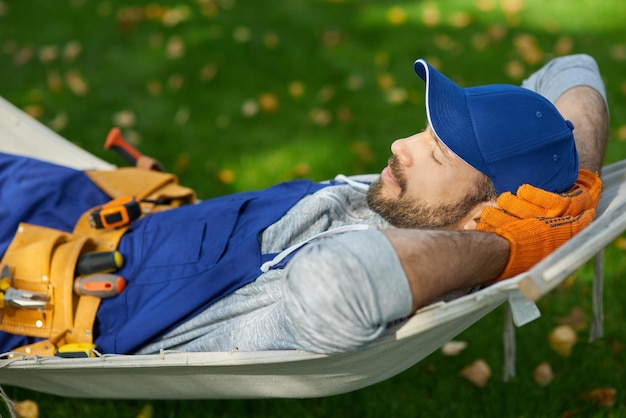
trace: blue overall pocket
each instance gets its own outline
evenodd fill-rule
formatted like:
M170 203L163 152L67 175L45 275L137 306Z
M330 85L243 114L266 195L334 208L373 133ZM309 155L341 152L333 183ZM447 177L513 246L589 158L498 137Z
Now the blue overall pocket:
M260 275L261 257L259 233L278 220L305 195L326 186L313 184L307 181L295 181L281 184L265 190L241 193L146 216L135 223L120 241L119 250L128 261L118 273L127 279L127 288L117 297L103 300L97 315L96 344L106 353L126 353L135 351L144 344L192 317L218 300L256 279Z
M117 273L126 279L127 286L121 294L114 298L103 300L97 315L96 330L96 343L107 352L128 352L136 349L139 341L147 341L200 310L208 303L230 291L231 282L227 275L221 274L217 277L212 273L221 260L232 237L246 199L231 199L227 202L222 201L208 202L149 215L137 221L123 237L118 248L125 260L124 265Z
M144 231L142 243L143 251L143 268L166 266L194 263L200 259L200 255L202 251L202 244L206 228L206 222L202 221L190 221L154 225L148 230ZM222 243L216 243L219 248L215 251L221 254L225 241ZM218 255L211 258L213 263L217 262Z

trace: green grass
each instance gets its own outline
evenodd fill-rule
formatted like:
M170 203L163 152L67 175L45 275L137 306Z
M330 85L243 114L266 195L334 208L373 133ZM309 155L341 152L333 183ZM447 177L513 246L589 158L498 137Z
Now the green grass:
M268 186L278 181L304 176L320 181L338 173L353 174L379 171L388 157L391 140L420 130L424 126L423 84L411 70L414 59L424 56L460 84L517 83L552 57L566 53L589 53L597 59L605 78L611 112L611 132L606 163L626 159L626 33L623 29L626 6L624 0L428 1L217 0L166 2L0 0L0 95L91 152L120 165L123 160L101 147L108 130L125 115L124 133L146 153L159 159L186 184L195 187L202 198ZM502 308L458 336L469 344L457 358L435 353L399 376L357 392L320 399L296 400L193 401L123 401L66 399L5 386L8 395L17 400L35 399L43 417L138 417L142 410L156 417L316 417L320 416L399 417L461 416L466 417L626 417L626 313L623 306L625 261L623 246L612 245L606 250L605 338L587 344L588 330L581 330L572 356L563 359L549 348L546 337L557 321L577 306L590 313L590 265L581 270L571 288L556 290L539 302L543 317L518 330L518 377L509 383L502 382ZM458 376L460 368L480 357L490 365L495 374L484 389L476 388ZM614 387L618 392L614 407L600 407L585 397L593 388ZM545 388L532 380L532 370L543 361L551 363L556 379ZM264 94L276 100L265 109L258 102ZM392 25L390 16L405 17Z

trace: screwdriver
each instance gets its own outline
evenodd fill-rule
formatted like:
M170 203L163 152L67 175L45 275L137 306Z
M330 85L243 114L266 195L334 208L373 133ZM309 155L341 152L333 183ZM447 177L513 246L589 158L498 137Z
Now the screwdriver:
M124 289L126 285L125 279L121 276L111 274L98 273L89 275L77 277L74 282L74 292L78 295L89 295L101 298L109 298L119 295Z
M121 253L117 251L102 251L98 252L92 252L86 253L80 256L77 262L76 269L76 275L82 276L97 273L111 273L122 267L124 261Z
M70 343L59 347L55 354L57 357L70 358L81 358L96 357L94 351L96 348L95 344L89 343Z

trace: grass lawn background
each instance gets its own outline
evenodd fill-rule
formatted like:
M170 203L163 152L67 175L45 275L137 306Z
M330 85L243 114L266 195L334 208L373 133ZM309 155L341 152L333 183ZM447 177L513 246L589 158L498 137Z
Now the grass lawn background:
M172 2L0 0L0 95L83 148L120 166L124 160L101 147L111 126L120 126L128 139L179 176L182 183L196 188L201 198L265 187L283 180L304 177L321 180L337 175L377 172L386 164L391 142L424 128L424 83L413 73L412 62L422 56L462 86L499 82L517 84L552 57L573 53L588 53L598 61L606 83L611 116L611 131L606 163L626 158L626 7L624 0L502 0L448 1L194 0ZM43 417L151 417L327 416L612 417L626 416L626 313L624 309L624 238L619 239L606 249L605 338L587 344L590 306L591 266L586 266L569 282L539 302L542 318L518 330L518 378L505 384L501 378L503 309L499 309L457 337L469 345L458 357L447 357L437 352L397 377L357 392L320 399L228 401L126 401L65 399L5 386L5 390L14 400L35 399ZM580 308L585 314L578 332L579 340L569 358L557 355L546 342L549 331ZM464 366L480 358L492 367L493 376L485 388L478 388L457 375ZM532 370L543 361L553 367L555 380L544 388L533 381ZM599 387L616 389L614 406L601 406L587 395Z

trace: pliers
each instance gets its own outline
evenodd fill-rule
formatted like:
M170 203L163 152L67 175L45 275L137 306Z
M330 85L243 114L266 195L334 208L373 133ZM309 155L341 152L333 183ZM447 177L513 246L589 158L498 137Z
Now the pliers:
M50 298L45 293L16 289L12 287L12 277L9 266L5 264L0 264L0 310L6 306L11 306L16 308L20 308L36 310L43 310Z

